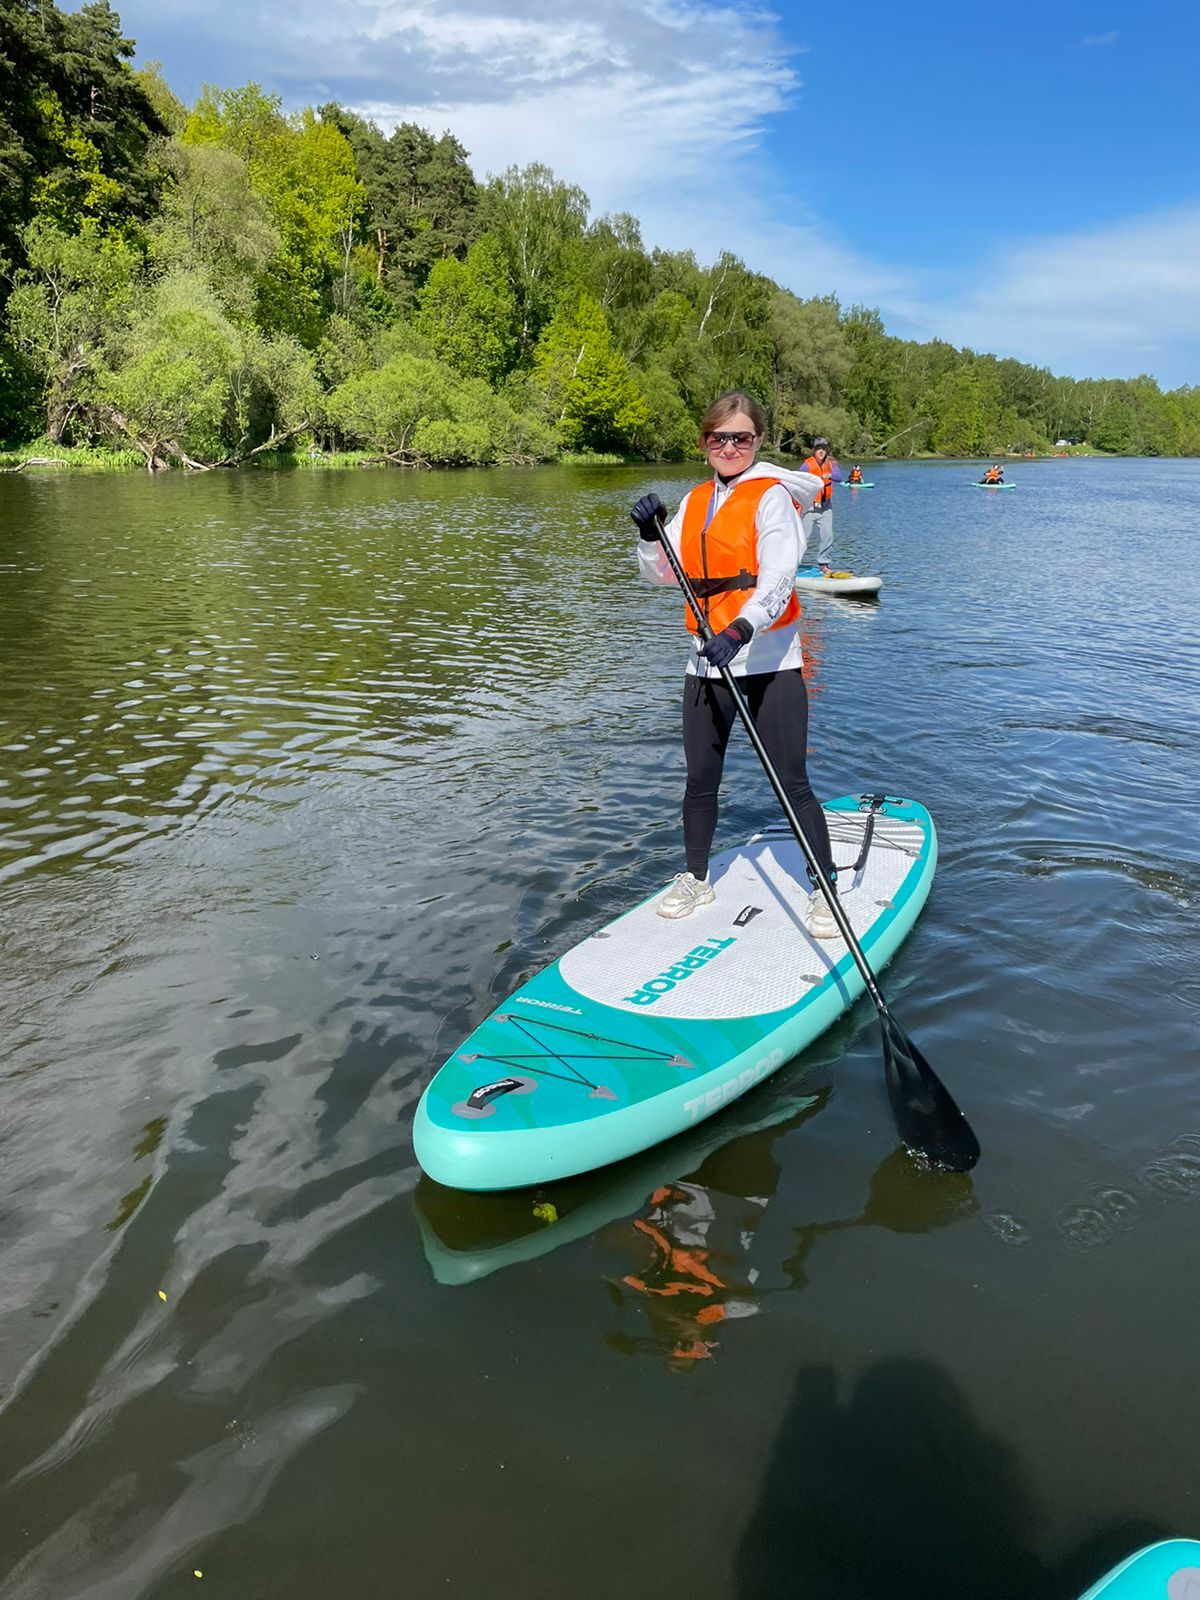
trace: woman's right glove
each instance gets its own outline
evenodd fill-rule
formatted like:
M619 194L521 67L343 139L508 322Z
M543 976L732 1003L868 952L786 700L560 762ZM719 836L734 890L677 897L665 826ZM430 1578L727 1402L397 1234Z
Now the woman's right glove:
M727 666L753 635L753 625L740 616L720 632L712 636L699 652L700 656L719 669Z
M649 541L660 541L666 516L666 508L656 493L648 493L640 498L633 506L630 514L642 539Z

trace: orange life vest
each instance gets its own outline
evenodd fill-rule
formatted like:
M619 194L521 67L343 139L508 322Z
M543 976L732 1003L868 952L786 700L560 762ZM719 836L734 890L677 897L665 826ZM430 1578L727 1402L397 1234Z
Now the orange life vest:
M862 473L858 469L854 469L849 476L848 481L853 484L862 482Z
M811 456L805 460L802 470L819 477L823 480L823 486L814 504L814 509L819 509L832 501L832 469L830 457L827 453L824 464L818 464L815 458Z
M735 620L758 581L756 513L762 496L780 480L759 477L735 485L714 515L709 515L715 487L712 481L696 488L688 495L680 542L680 554L684 570L695 591L712 631L717 634ZM779 628L792 624L801 612L794 592L781 615L768 628ZM690 633L699 632L690 604L685 603L686 623Z

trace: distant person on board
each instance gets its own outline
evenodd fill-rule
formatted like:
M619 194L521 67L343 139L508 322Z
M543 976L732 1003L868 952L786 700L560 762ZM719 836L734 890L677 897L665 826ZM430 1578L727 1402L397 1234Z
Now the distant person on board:
M835 939L839 932L826 899L835 878L828 828L806 771L808 707L793 580L806 546L797 509L812 504L823 480L754 460L767 426L763 412L753 397L736 390L714 400L700 421L700 443L714 476L688 492L669 523L662 502L654 492L641 496L630 512L639 533L638 558L643 577L657 585L677 582L661 542L669 541L693 587L714 636L704 645L689 604L684 602L685 622L693 641L685 676L682 725L687 778L682 808L686 867L657 905L658 914L671 919L686 917L718 897L709 877L709 856L718 816L718 796L726 749L736 715L733 698L719 675L723 666L739 679L750 713L809 839L829 889L812 888L807 927L814 938Z
M829 555L833 539L833 500L834 462L830 454L829 443L826 438L818 436L814 441L812 454L804 461L802 470L821 479L821 490L811 508L803 515L803 530L807 547L816 545L816 560L822 572L830 571Z
M847 480L849 484L861 484L863 480L862 468L856 464L852 469Z
M999 464L994 464L988 468L981 482L985 484L998 484L1003 482L1003 467Z

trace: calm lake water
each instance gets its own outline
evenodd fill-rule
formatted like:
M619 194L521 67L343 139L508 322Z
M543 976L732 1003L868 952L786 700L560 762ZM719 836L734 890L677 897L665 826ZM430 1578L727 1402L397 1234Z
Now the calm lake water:
M1200 767L1197 530L1200 462L1053 461L1010 468L1015 494L972 491L975 464L873 466L874 491L838 491L836 562L885 576L879 604L809 599L803 623L813 701L812 770L819 793L885 788L924 800L940 826L942 861L929 905L884 982L898 1014L969 1114L984 1150L970 1178L917 1173L895 1146L869 1004L695 1137L550 1193L560 1221L534 1219L535 1194L457 1198L421 1179L410 1149L414 1104L443 1057L520 980L679 870L681 603L635 582L628 504L652 487L672 504L693 474L682 469L0 478L0 1391L0 1593L8 1600L129 1600L186 1595L299 1600L852 1597L1072 1597L1139 1541L1200 1528L1196 1435L1200 1194ZM775 813L766 782L736 735L717 843L733 844Z

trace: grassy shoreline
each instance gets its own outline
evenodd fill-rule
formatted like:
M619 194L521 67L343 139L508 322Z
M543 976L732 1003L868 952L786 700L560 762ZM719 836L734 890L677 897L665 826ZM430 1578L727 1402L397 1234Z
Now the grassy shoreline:
M112 471L145 470L144 460L138 452L88 446L54 446L44 439L27 444L0 449L0 472L11 474L19 472L52 473L64 471Z
M19 446L0 447L0 473L51 473L85 471L111 472L146 471L146 462L138 451L89 446L54 446L44 439ZM249 470L310 471L354 469L415 470L409 466L391 461L374 451L315 452L297 451L266 453L242 464ZM638 465L641 458L608 453L566 452L543 465L597 466ZM189 470L172 462L165 470L172 472ZM215 467L209 470L241 470ZM440 466L428 470L447 470Z
M137 451L88 446L56 447L44 440L0 450L0 473L122 472L147 470L142 456ZM349 451L314 454L297 452L263 455L244 465L251 470L308 471L358 469L403 470L374 451ZM1082 444L1060 452L1041 452L1035 455L1012 455L1002 452L968 457L950 458L931 453L896 458L866 454L854 457L858 463L875 465L906 461L931 461L957 459L980 462L1002 460L1009 463L1070 457L1118 459L1115 454ZM677 463L657 463L617 454L566 452L543 465L593 467L638 465L647 467ZM1129 457L1125 459L1190 459L1186 457ZM172 466L169 471L187 470Z

